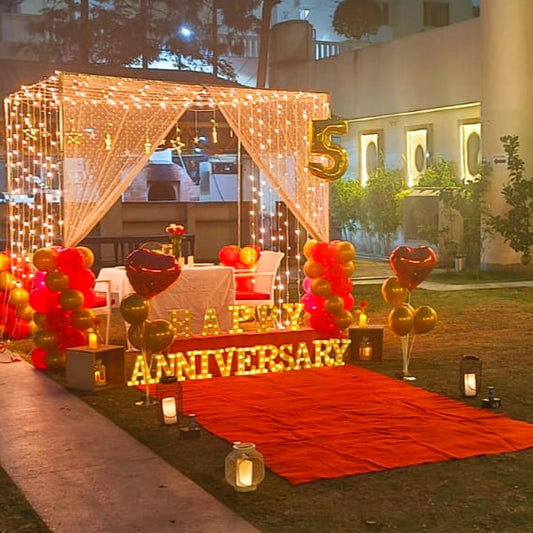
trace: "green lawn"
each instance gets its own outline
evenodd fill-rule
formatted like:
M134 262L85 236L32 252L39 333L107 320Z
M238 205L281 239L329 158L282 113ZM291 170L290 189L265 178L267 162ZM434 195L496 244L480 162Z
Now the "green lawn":
M230 448L229 444L205 432L196 440L179 440L176 427L160 427L154 408L134 406L140 392L126 387L109 387L94 393L78 393L82 399L147 445L182 472L264 532L363 532L367 531L438 532L533 532L533 450L418 466L293 486L269 471L256 493L238 494L226 485L223 478L223 460ZM417 379L413 385L477 406L482 398L462 400L458 387L459 362L463 354L475 354L483 360L483 398L488 385L494 386L502 402L501 413L533 423L533 388L532 384L533 352L533 288L445 292L415 290L412 296L412 305L430 305L438 311L439 322L433 331L416 339L410 369ZM385 329L383 362L365 363L365 367L393 377L401 368L400 338ZM389 308L380 297L380 285L356 285L354 291L357 300L370 300L369 316L372 324L385 324ZM112 343L124 342L124 330L117 312L114 318ZM0 509L0 533L5 519ZM62 373L51 374L53 378L62 381ZM16 524L10 531L23 531ZM28 343L21 344L28 351Z

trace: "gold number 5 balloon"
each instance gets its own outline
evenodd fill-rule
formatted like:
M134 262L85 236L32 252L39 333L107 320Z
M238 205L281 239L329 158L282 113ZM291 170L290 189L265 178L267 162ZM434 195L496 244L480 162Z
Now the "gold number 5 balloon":
M346 122L335 124L330 124L326 126L321 130L317 130L316 125L310 122L310 138L311 142L310 159L315 159L315 161L309 161L309 171L316 177L322 180L330 182L340 178L346 171L348 164L348 158L346 150L340 145L333 142L330 137L347 134L348 130L348 126ZM327 159L328 163L317 162L316 159Z

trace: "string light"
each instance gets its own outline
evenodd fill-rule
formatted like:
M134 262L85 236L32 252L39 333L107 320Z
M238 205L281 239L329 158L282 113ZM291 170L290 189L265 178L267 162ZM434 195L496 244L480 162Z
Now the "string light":
M28 258L37 248L62 240L64 246L74 246L95 226L148 160L153 150L162 143L172 125L187 111L210 110L213 114L211 137L214 143L218 140L215 110L219 110L230 126L240 137L247 152L255 160L273 192L302 222L305 231L322 240L329 240L328 229L329 196L326 184L318 183L307 171L309 140L307 136L307 121L328 119L330 115L328 94L321 93L171 84L166 82L81 74L58 73L35 85L24 87L5 99L8 188L9 199L8 212L10 249L16 257ZM271 212L261 191L256 192L257 203L252 206L257 222L260 216L262 231L256 237L264 246L272 236L265 217ZM277 246L281 238L278 232L275 236Z

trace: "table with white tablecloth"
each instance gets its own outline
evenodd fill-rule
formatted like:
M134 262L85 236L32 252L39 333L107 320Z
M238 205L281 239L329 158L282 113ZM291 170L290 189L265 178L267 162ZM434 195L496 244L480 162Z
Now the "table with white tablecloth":
M209 308L214 308L217 313L221 329L227 331L231 326L231 318L227 307L233 303L235 294L233 268L224 266L206 265L197 265L193 266L184 266L178 279L171 287L150 299L150 310L149 320L161 319L170 320L169 311L175 309L189 309L191 313L191 328L193 333L201 333L205 312ZM134 292L128 280L125 267L116 267L112 268L102 268L99 273L98 279L110 280L111 292L116 295L118 303L127 295Z

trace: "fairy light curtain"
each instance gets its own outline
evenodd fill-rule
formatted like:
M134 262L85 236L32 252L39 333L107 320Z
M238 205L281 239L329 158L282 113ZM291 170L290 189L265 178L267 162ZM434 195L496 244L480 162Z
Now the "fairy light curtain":
M118 199L187 109L214 109L218 107L252 158L276 191L310 234L319 239L328 240L329 193L327 184L312 177L307 170L309 148L308 121L330 118L328 94L171 84L166 82L81 74L60 73L36 85L25 88L6 99L8 151L8 190L14 199L10 207L10 243L14 253L27 255L61 237L65 247L74 246L84 238ZM59 210L58 195L62 197L62 219ZM28 202L16 200L17 196L34 199Z
M24 265L30 261L31 254L39 248L52 244L61 236L61 170L60 166L61 154L61 138L59 112L60 106L58 77L53 76L42 82L32 86L23 86L18 92L11 95L4 100L6 131L6 158L8 203L8 218L7 222L9 249L12 253L12 268L21 278L25 275Z
M242 89L218 90L214 98L216 103L227 122L235 132L247 151L268 180L271 186L312 236L325 241L329 241L329 185L313 177L308 170L310 142L308 135L309 121L327 119L331 115L328 94L320 93L253 90L244 94Z

